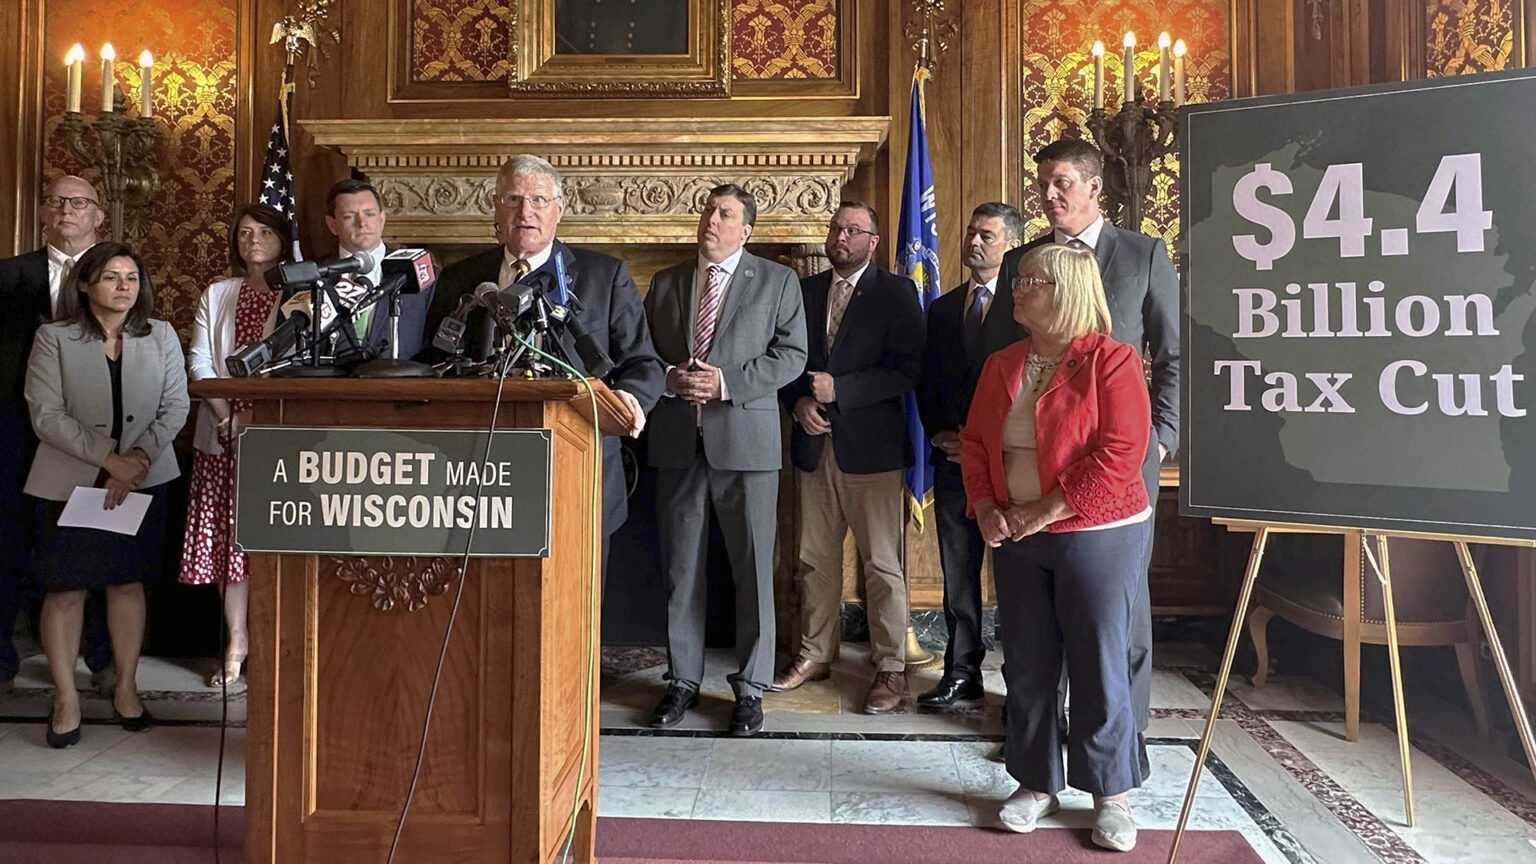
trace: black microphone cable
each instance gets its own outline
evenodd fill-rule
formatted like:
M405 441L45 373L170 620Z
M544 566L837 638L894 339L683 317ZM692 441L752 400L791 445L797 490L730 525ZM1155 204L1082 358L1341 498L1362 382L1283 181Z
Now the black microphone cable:
M460 607L466 583L474 534L479 521L478 517L471 523L461 558L460 573L429 695L419 747L411 779L385 863L393 864L401 839L410 808L421 777L433 713L454 626ZM489 461L505 382L510 370L510 363L504 357L497 372L497 387L481 463ZM482 500L485 477L484 472L479 472L476 500Z

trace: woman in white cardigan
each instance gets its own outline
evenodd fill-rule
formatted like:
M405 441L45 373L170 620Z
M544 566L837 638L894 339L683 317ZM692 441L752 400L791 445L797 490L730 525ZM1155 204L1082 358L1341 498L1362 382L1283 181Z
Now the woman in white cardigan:
M221 667L209 678L209 686L220 687L237 681L248 650L246 557L231 547L235 469L234 438L238 425L248 419L249 403L206 398L199 408L194 440L194 461L180 579L184 584L219 584L229 636ZM290 218L267 205L247 204L235 212L229 239L231 270L244 275L211 284L199 301L189 353L191 381L229 376L225 360L241 346L264 338L279 291L269 288L264 277L269 270L292 259L292 231Z
M61 288L59 320L39 328L29 360L24 391L39 446L23 491L37 500L37 536L33 552L34 571L45 594L38 632L56 688L46 739L50 747L63 748L80 741L80 698L74 682L87 591L104 590L117 679L112 701L114 717L127 731L144 731L153 720L137 693L136 672L146 626L144 583L153 579L162 565L166 485L180 474L171 443L186 421L189 407L183 354L177 334L168 322L152 319L155 297L141 259L125 245L101 242L81 256ZM105 488L103 507L115 510L133 491L149 496L148 510L133 535L59 524L65 504L79 487Z

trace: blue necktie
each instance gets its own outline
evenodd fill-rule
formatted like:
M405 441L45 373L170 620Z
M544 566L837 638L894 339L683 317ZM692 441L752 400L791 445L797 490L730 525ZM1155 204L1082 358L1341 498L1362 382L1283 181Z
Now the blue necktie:
M978 343L984 315L984 303L986 296L985 288L977 287L973 292L973 298L967 309L963 323L963 338L967 349L975 349Z

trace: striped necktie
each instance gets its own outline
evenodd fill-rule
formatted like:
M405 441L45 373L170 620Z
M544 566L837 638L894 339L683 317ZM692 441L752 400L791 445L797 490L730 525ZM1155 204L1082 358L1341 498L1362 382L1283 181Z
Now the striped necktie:
M712 346L725 283L728 277L727 271L721 265L711 264L708 268L707 285L700 299L694 334L694 348L692 356L701 361L707 360Z

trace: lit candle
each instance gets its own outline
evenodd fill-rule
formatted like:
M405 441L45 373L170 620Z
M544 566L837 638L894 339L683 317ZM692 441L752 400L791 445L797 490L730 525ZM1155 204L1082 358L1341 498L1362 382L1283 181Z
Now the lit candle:
M141 118L151 118L153 114L153 88L152 75L153 59L151 54L146 50L140 54L139 62L141 69L141 109L140 114Z
M113 87L114 81L113 62L115 58L115 51L111 43L106 43L101 50L102 66L101 95L101 113L108 113L113 111Z
M1096 41L1092 48L1092 52L1094 60L1094 109L1104 109L1104 66L1103 57L1105 50L1103 41Z
M1180 105L1184 104L1186 94L1185 63L1186 46L1183 40L1178 40L1173 47L1173 51L1175 59L1174 72L1174 82L1175 104Z
M1159 35L1158 43L1160 50L1160 60L1158 81L1159 93L1159 102L1167 102L1170 98L1170 50L1171 40L1168 32L1164 32Z
M83 45L77 43L69 51L66 56L67 75L66 108L68 112L79 113L81 103L81 83L84 53Z
M1135 100L1135 78L1134 63L1135 37L1133 32L1127 32L1123 41L1124 49L1123 76L1124 102L1132 104Z

